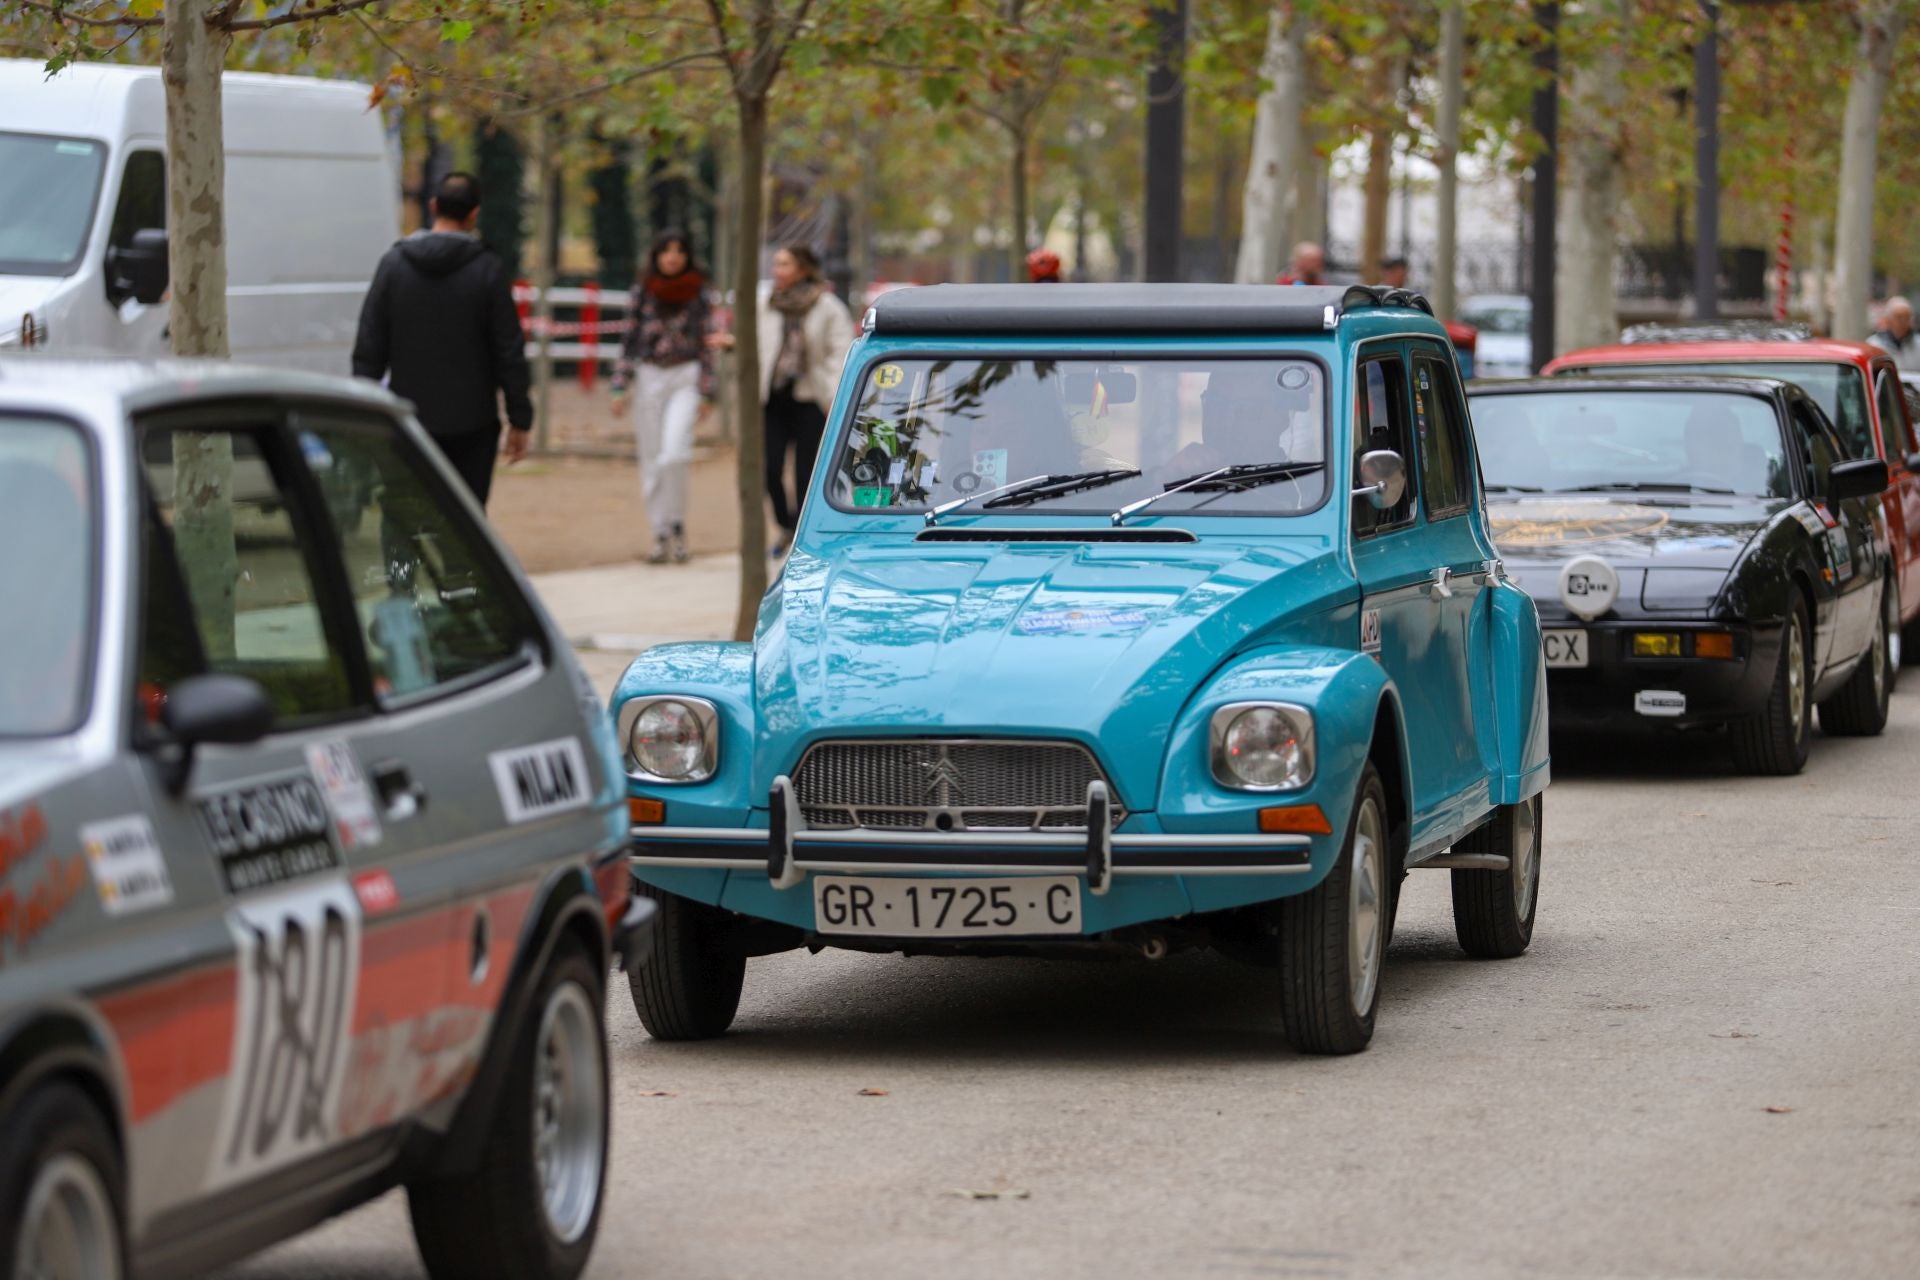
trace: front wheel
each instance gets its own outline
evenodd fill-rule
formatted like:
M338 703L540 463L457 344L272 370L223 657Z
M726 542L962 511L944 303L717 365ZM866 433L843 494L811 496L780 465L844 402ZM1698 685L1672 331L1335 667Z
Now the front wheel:
M630 977L630 988L637 1015L648 1033L657 1040L697 1040L719 1036L729 1028L737 1012L744 984L745 954L727 934L724 915L717 909L636 881L633 892L656 901L660 910L649 942L650 956Z
M1819 703L1820 724L1824 732L1836 736L1875 736L1883 731L1888 720L1890 695L1893 683L1892 646L1885 601L1894 598L1890 586L1885 595L1869 648L1851 677L1835 694Z
M577 947L559 952L541 980L526 1023L511 1047L512 1057L490 1135L477 1167L462 1175L424 1179L408 1185L409 1205L418 1247L433 1280L572 1280L583 1270L595 1239L603 1197L609 1133L608 1059L603 1016L603 989L595 967Z
M1524 803L1500 807L1488 822L1456 843L1455 852L1503 855L1509 860L1506 870L1457 869L1450 872L1454 921L1459 944L1469 955L1480 958L1514 958L1524 953L1530 944L1537 904L1542 838L1542 799L1538 794Z
M1280 900L1278 916L1282 1024L1287 1040L1302 1053L1349 1054L1366 1049L1373 1032L1390 908L1390 824L1384 788L1372 764L1363 770L1345 843L1330 874L1313 891Z
M125 1273L123 1221L118 1196L121 1175L118 1149L98 1110L84 1094L67 1083L42 1084L6 1117L0 1132L0 1276L10 1280L119 1280Z
M1809 631L1805 605L1795 602L1783 627L1779 661L1763 712L1731 726L1730 735L1735 765L1742 773L1761 775L1789 775L1799 773L1807 760L1812 713Z

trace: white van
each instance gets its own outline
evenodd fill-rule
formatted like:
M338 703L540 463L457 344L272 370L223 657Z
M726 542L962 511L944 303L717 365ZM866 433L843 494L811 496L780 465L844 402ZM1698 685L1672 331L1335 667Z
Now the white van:
M81 64L48 78L42 62L0 59L0 348L26 344L60 351L155 356L167 352L163 262L165 215L165 118L161 73L155 68ZM229 329L233 357L252 363L341 374L347 371L361 301L380 256L398 236L399 184L381 115L370 108L368 86L298 77L229 73L224 78Z

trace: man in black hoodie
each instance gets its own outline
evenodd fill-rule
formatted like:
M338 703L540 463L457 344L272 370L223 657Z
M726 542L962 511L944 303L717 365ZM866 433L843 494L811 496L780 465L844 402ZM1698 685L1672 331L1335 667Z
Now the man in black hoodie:
M504 262L473 235L480 206L480 184L469 174L454 172L442 179L432 203L433 225L398 242L382 257L363 305L351 363L354 375L377 381L385 376L393 392L413 403L419 419L483 507L487 502L496 454L503 452L509 463L525 456L533 418L523 337ZM510 426L503 450L499 443L501 394Z

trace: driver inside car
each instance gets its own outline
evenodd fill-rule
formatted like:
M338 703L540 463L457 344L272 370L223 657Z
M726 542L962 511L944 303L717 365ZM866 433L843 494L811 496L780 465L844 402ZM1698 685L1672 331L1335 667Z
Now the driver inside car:
M1311 382L1302 376L1299 388L1288 388L1283 383L1298 366L1285 366L1277 375L1269 364L1226 364L1213 371L1201 396L1201 440L1187 444L1150 473L1160 483L1172 483L1232 465L1323 461L1319 424L1312 411Z

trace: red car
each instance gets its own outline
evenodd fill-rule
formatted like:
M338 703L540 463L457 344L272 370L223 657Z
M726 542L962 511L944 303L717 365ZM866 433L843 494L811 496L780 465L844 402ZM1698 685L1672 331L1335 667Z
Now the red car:
M1896 367L1884 351L1865 343L1824 340L1761 340L1661 341L1579 349L1555 358L1542 369L1546 375L1660 371L1752 374L1795 382L1817 401L1857 457L1885 459L1890 479L1882 500L1895 572L1890 602L1910 641L1920 646L1920 459ZM1896 668L1900 659L1899 628L1889 627Z

